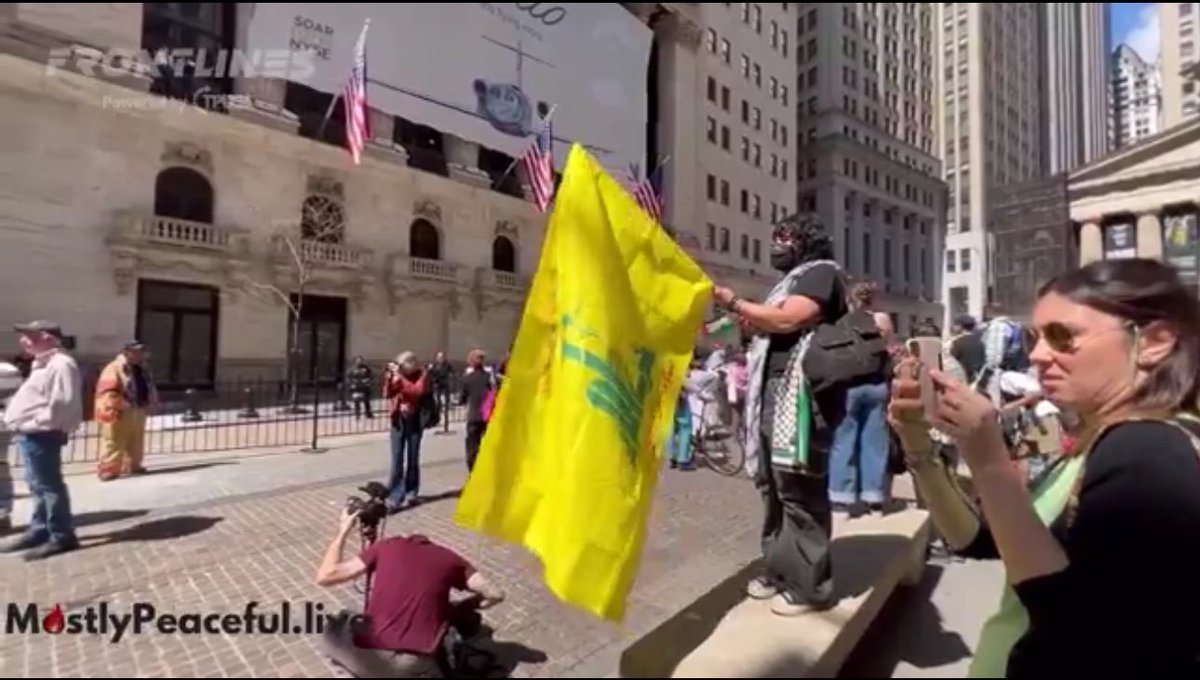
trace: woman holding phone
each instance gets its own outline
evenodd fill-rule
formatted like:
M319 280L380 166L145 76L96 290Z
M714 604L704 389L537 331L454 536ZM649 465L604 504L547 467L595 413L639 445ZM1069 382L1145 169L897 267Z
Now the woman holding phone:
M1028 482L1010 460L995 405L965 384L909 358L897 367L889 411L920 492L949 548L968 556L1001 558L1008 580L997 613L984 625L970 677L1018 677L1064 673L1189 675L1195 677L1200 664L1200 478L1200 304L1170 266L1150 259L1098 261L1051 281L1041 289L1033 312L1031 356L1046 398L1077 415L1083 426L1075 448L1053 462L1038 479ZM928 428L932 425L952 438L970 470L980 506L967 499L933 451ZM927 370L937 391L934 409L927 415L918 375Z

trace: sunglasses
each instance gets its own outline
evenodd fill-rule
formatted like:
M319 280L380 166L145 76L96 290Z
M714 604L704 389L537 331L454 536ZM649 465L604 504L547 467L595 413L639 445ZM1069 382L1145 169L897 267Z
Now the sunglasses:
M1138 329L1134 322L1126 322L1115 328L1110 328L1099 331L1083 331L1072 328L1061 322L1054 321L1047 324L1039 329L1033 328L1026 328L1024 335L1025 348L1028 353L1032 351L1040 340L1044 340L1049 348L1056 353L1072 353L1078 350L1085 339L1095 338L1102 334L1117 331L1132 333L1136 333Z

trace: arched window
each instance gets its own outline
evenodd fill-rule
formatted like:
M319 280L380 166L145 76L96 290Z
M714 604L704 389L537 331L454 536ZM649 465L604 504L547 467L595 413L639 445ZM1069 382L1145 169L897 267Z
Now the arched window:
M409 253L411 257L433 260L441 260L440 241L440 236L435 226L425 219L416 219L410 227L410 236Z
M305 200L302 207L301 226L301 237L306 240L328 243L343 243L345 233L345 216L343 207L334 199L321 195L310 195Z
M213 223L213 190L211 185L203 175L192 169L185 167L171 167L160 171L155 180L155 214L160 216L206 223Z
M505 236L498 236L493 240L492 251L492 269L498 271L509 272L516 273L516 257L515 248L511 240Z

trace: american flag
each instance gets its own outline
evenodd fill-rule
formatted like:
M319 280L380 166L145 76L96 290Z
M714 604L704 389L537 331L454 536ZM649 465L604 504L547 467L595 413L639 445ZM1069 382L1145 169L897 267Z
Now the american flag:
M533 192L534 200L541 212L546 212L552 200L555 188L554 181L553 138L550 118L548 115L533 142L522 157L521 162Z
M350 77L345 87L343 95L343 104L346 116L346 137L350 153L355 164L360 163L365 141L370 136L366 84L366 39L370 22L368 18L364 25L355 47L354 61Z
M648 177L642 178L637 165L631 165L631 173L632 193L639 206L657 222L661 224L663 219L663 202L661 171L661 165L653 170Z

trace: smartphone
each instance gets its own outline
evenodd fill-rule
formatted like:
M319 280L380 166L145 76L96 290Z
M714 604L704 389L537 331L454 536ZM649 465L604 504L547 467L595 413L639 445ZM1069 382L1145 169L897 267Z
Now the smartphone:
M911 356L919 360L919 369L918 378L926 419L931 422L937 410L937 393L929 369L942 370L942 353L943 343L940 337L917 337L907 341L907 348Z

